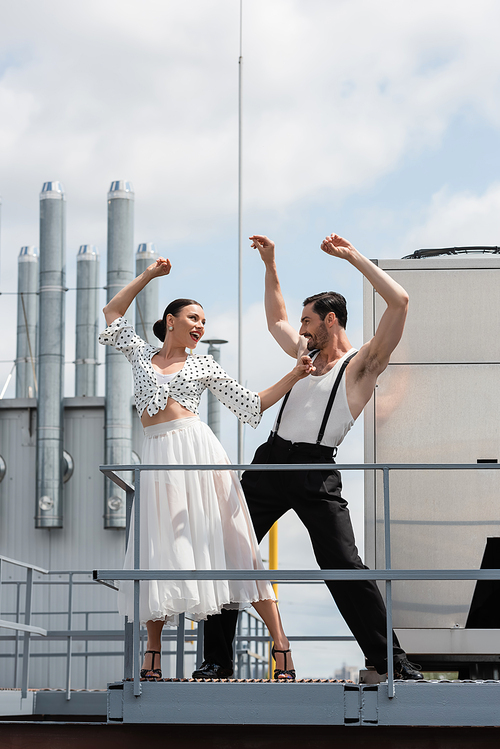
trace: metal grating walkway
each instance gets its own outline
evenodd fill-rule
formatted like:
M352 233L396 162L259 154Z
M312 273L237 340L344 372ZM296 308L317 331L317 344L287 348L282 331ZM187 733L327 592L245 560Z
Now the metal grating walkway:
M395 697L389 698L387 682L377 685L361 685L331 680L305 680L289 683L266 680L215 680L172 679L157 683L141 682L141 696L133 696L133 682L120 682L108 686L108 722L218 725L223 724L257 725L362 726L500 726L500 681L451 682L447 681L395 682Z
M108 725L128 724L222 726L375 726L396 727L400 726L491 727L500 726L500 681L452 681L395 682L395 698L389 698L387 682L377 685L367 685L323 679L306 679L291 683L263 680L218 680L168 679L159 683L141 682L141 696L133 696L133 682L118 682L109 685L107 690L71 690L71 699L67 699L65 690L29 690L26 698L22 698L21 690L0 690L0 722L14 718L70 722L90 720L107 721Z

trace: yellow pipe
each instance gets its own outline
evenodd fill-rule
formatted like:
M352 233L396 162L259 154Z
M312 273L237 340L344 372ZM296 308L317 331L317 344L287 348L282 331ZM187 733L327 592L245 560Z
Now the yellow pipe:
M278 523L276 522L272 527L269 532L269 569L278 569ZM277 599L278 591L278 586L276 582L272 585Z
M269 532L269 569L278 569L278 522L275 522ZM273 673L273 665L272 661L271 648L269 648L269 669L268 678L271 678L271 674ZM278 597L278 587L277 583L273 583L273 588L276 598Z

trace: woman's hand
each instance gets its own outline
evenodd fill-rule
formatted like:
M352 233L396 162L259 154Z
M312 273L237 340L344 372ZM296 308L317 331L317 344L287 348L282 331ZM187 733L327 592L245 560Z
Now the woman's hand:
M316 369L313 363L311 358L307 355L303 355L292 372L296 377L299 380L304 378L310 374Z
M299 380L304 378L316 369L315 368L309 355L303 355L296 365L295 368L277 383L264 391L259 392L261 404L261 413L273 405L289 391Z
M142 273L117 293L103 309L107 325L110 325L117 317L123 316L137 295L153 278L168 275L171 269L171 264L169 260L160 257L153 263Z
M172 266L170 260L162 257L159 257L155 262L150 265L147 269L151 276L152 277L158 277L163 276L169 274Z

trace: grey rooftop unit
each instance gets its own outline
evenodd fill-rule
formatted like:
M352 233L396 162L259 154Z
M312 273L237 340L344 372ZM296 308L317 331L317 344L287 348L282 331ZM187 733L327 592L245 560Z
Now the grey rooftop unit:
M497 331L500 314L500 257L495 253L438 256L412 258L374 261L409 292L410 304L405 332L365 411L365 461L377 463L471 464L500 461L500 338ZM500 536L499 471L455 470L398 471L390 473L392 561L393 569L481 569L489 538ZM412 651L416 656L432 652L432 639L442 637L443 630L466 629L476 583L472 581L396 581L393 585L394 627L409 634L401 640L407 649L415 630L425 630L426 651ZM384 567L382 477L365 474L365 557L369 567ZM366 281L364 288L364 341L372 337L386 304ZM464 661L481 655L481 637L467 632L468 652L461 653Z

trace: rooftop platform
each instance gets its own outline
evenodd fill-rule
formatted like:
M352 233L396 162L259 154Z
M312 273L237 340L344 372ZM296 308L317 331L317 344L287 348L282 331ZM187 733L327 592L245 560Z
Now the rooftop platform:
M158 683L142 682L140 697L133 696L133 683L127 681L108 685L108 721L129 723L212 724L234 723L242 725L376 726L404 726L415 725L438 726L500 726L500 681L410 682L395 682L395 696L389 699L387 682L377 685L361 685L329 680L300 680L291 684L267 680L218 680L202 681L185 679L181 680L168 680Z
M23 700L20 690L0 690L0 705L1 721L18 720L40 720L56 722L98 722L110 725L127 724L182 726L295 726L324 727L329 726L362 727L373 726L500 727L500 681L450 681L395 682L395 696L389 699L387 683L367 685L330 680L300 680L291 684L268 680L216 680L168 679L161 682L141 682L141 694L134 697L132 680L109 684L107 690L72 690L68 701L65 690L30 690Z

